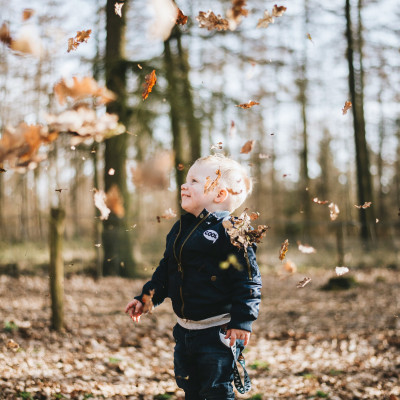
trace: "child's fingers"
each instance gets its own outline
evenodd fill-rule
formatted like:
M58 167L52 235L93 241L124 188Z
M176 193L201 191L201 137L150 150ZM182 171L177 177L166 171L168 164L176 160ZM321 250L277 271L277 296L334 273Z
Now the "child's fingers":
M125 313L128 313L131 308L132 310L132 308L135 304L137 300L133 300L127 304L125 309Z

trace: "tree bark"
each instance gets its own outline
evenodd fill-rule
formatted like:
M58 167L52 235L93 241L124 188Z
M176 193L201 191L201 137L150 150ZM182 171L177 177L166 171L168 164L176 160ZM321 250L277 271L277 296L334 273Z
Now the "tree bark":
M368 201L373 202L373 193L368 150L366 139L364 112L363 103L363 88L364 84L363 79L362 56L362 24L360 11L361 3L359 5L358 37L356 44L353 35L352 21L350 0L346 0L345 8L346 22L347 56L349 75L349 88L352 104L354 134L355 140L357 175L358 201L360 205ZM373 208L372 207L367 210L360 210L359 215L361 240L368 246L375 237L375 220ZM358 70L355 69L354 63L356 55L358 62Z
M64 327L64 272L63 249L63 240L65 224L65 211L58 208L52 208L50 218L50 228L49 232L50 250L50 258L49 273L50 283L51 305L52 310L51 323L52 328L58 331L62 330Z
M104 252L103 271L104 275L111 275L134 276L135 272L135 264L132 257L130 238L128 230L129 198L126 180L126 159L127 133L105 140L105 151L104 156L105 166L104 173L105 191L107 192L113 185L117 186L123 199L125 212L124 217L118 217L112 210L108 219L103 222L103 244ZM124 58L125 32L125 13L122 13L122 18L116 15L114 9L115 0L107 0L106 11L106 27L107 35L105 60L106 82L107 88L116 94L117 100L107 105L107 112L118 114L120 122L127 126L129 122L129 113L126 98L126 64ZM116 172L112 175L108 173L111 168ZM127 6L127 1L125 1L125 11Z

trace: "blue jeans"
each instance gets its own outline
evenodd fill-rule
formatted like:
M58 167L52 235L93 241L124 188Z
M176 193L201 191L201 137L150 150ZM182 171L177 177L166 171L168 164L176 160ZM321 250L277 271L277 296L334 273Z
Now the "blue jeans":
M214 327L198 330L188 330L176 324L173 330L173 334L176 343L174 353L174 362L175 378L178 386L184 390L186 400L234 400L233 385L232 387L234 361L232 351L220 341L219 332L221 327ZM244 348L243 344L243 340L236 340L238 354Z

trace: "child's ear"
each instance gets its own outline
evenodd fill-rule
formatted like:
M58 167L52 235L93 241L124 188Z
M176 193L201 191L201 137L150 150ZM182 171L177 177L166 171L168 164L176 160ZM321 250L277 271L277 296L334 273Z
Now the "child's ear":
M224 188L218 190L218 193L214 200L216 203L220 203L224 202L227 199L228 195L228 191Z

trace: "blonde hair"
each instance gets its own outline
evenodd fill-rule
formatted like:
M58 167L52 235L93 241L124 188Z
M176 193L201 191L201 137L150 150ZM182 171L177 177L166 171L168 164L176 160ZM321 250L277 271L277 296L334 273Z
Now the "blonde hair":
M228 191L230 195L229 198L230 210L231 212L241 206L251 192L252 191L253 183L248 170L236 161L227 157L220 153L203 157L196 160L194 164L206 164L211 167L215 167L216 171L220 171L221 175L218 181L217 188L225 187Z

